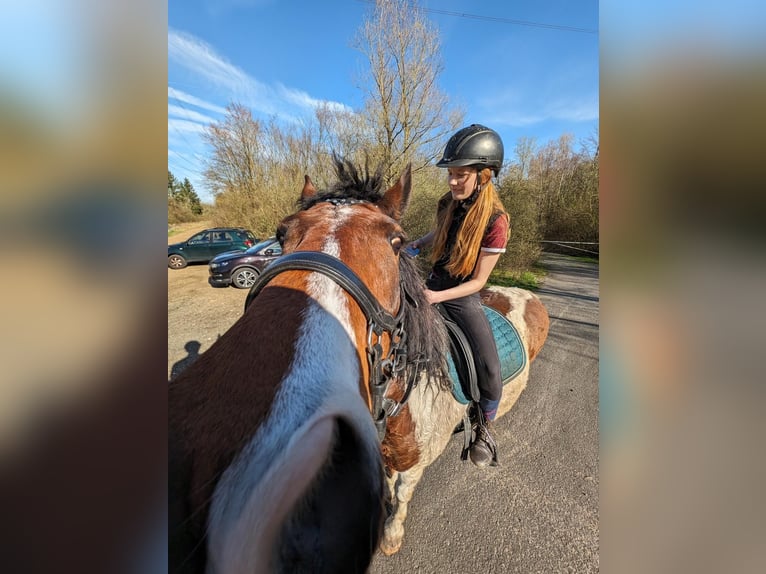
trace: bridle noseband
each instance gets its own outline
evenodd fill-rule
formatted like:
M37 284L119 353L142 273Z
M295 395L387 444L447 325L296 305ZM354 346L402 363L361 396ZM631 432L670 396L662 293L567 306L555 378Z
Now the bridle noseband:
M405 345L406 335L404 323L405 300L412 300L400 281L400 305L395 317L385 310L355 272L339 259L325 253L310 251L301 251L283 255L268 266L258 278L248 294L245 304L245 311L255 298L274 277L286 271L297 270L318 272L331 279L353 297L366 317L368 323L367 346L366 350L370 375L369 384L372 404L371 413L381 442L385 434L387 417L397 415L409 396L415 376L407 384L407 388L401 401L397 402L385 397L390 381L405 369L407 356ZM390 347L388 353L384 358L381 343L381 336L384 332L390 335Z

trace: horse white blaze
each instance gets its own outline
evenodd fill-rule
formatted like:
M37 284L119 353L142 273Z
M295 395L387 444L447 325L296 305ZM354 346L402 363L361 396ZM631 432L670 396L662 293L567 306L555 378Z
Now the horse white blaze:
M258 568L268 568L268 555L282 523L323 465L332 445L333 419L341 416L352 426L370 451L370 461L377 456L378 442L367 406L359 393L359 365L345 292L331 279L319 273L311 273L307 280L307 292L313 299L305 311L292 363L278 389L269 417L222 476L215 490L209 517L209 553L208 572L258 572ZM344 219L342 211L332 224L321 251L336 257L340 257L340 248L333 234Z

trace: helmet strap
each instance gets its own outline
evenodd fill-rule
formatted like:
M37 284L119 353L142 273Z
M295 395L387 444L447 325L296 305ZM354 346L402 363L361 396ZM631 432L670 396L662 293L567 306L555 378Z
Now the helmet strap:
M476 173L477 174L475 192L481 192L484 188L487 185L481 183L481 174L484 168L480 167L481 168L477 168ZM490 179L491 181L491 177L490 175Z

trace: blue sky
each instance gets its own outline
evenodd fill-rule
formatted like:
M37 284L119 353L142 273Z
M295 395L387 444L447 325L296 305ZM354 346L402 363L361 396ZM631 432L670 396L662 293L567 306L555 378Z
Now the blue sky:
M365 68L361 54L350 46L372 4L358 0L168 0L168 167L179 178L188 177L203 200L212 200L200 177L207 150L200 137L205 124L221 119L226 105L234 101L248 106L257 118L275 116L285 121L311 116L313 108L321 101L354 110L361 107L363 95L355 80ZM444 70L438 82L453 104L461 105L466 112L465 123L483 123L498 130L505 143L507 157L511 157L518 137L535 137L539 145L570 132L577 143L597 134L599 113L598 0L539 0L526 2L450 0L420 0L426 16L439 31Z

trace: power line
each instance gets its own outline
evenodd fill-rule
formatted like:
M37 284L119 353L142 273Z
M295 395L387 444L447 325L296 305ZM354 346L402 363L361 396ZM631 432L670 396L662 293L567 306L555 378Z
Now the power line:
M598 30L568 26L521 20L472 14L459 12L427 8L419 6L418 9L428 13L432 13L451 16L477 20L490 21L500 23L540 28L591 34L598 34ZM375 4L375 0L356 0L363 3Z
M174 156L169 156L168 161L169 165L173 164L177 170L187 172L199 177L203 177L203 172L200 171L200 166L196 165L177 151Z

